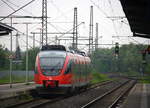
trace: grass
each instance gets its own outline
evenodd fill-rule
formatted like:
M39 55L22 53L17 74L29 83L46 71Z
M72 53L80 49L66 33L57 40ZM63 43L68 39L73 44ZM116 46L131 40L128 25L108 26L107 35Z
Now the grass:
M110 80L107 76L107 75L96 72L94 72L92 73L93 79L91 83L93 84L105 81Z
M150 83L150 76L143 76L142 78L141 76L140 83Z
M12 83L20 83L25 82L25 78L27 77L24 76L12 76ZM0 79L0 84L5 84L10 82L9 77L10 76L6 76L1 78ZM33 76L30 76L29 79L29 81L33 81Z
M110 80L107 76L107 75L96 72L94 72L92 73L93 79L91 82L93 84L105 81ZM25 82L26 77L24 76L12 76L12 83L14 83L21 82L19 83L24 82ZM4 77L0 78L0 84L5 84L11 82L9 80L9 76ZM29 81L33 81L33 76L30 76L29 79Z

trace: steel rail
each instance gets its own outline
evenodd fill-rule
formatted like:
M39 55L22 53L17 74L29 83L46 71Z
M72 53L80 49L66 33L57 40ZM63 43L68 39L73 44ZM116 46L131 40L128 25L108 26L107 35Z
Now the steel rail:
M94 104L96 102L102 99L106 96L108 96L108 95L122 87L131 81L132 80L129 80L120 85L109 91L104 93L104 94L99 96L88 103L82 106L81 108L88 108Z
M70 95L61 97L58 97L51 99L36 98L35 99L27 100L23 102L21 102L7 106L5 107L8 108L17 108L23 106L29 106L31 108L38 108L44 106L48 104L54 103L60 100L73 96L78 95L76 94L71 95L73 94ZM90 90L98 87L101 86L109 84L115 82L114 80L108 80L106 81L102 81L104 82L97 83L93 85L91 85L87 88L86 92L88 90ZM85 91L81 91L77 94L79 94L83 92L85 92ZM18 96L14 97L14 98L18 98L16 97Z
M62 97L55 100L50 101L42 103L38 104L40 105L31 106L30 108L41 108L46 105L49 104L54 103L60 100L73 96L77 95L76 93L75 95L71 95ZM97 87L105 85L110 83L114 81L103 81L105 82L98 83L94 85L89 87L87 90L93 89ZM84 92L86 91L82 91L80 93Z
M108 108L116 108L116 106L119 101L120 100L128 93L129 93L131 89L135 86L136 82L135 81L132 85L123 92L122 92L120 96L116 99L115 100Z

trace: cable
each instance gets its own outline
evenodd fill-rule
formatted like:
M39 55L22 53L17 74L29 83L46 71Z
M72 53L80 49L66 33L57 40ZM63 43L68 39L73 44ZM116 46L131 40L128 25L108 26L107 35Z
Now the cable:
M4 4L3 1L0 5L0 7Z
M118 36L118 34L116 26L114 20L112 18L112 22L113 24L114 30L117 36ZM108 1L109 5L110 3L111 10L113 15L115 16L114 12L111 1L109 0ZM121 41L122 41L119 37L117 38Z
M135 42L139 44L141 44L141 43L134 39L130 37L130 39L131 39Z
M6 0L6 1L15 6L19 8L21 6L19 6L15 4L9 0ZM33 17L34 15L32 13L24 9L22 9L23 11L32 15Z
M71 29L66 32L66 33L59 36L57 37L59 38L63 36L73 30L73 28ZM77 25L77 27L84 23L85 22L81 22L81 23ZM53 42L55 42L54 40ZM48 44L50 44L49 42Z
M51 19L51 21L55 20L61 17L63 15L58 15L60 16L56 16L56 17ZM66 12L64 13L69 13L73 11L73 9L71 9Z
M107 17L108 17L108 16L106 12L105 12L97 5L96 4L94 1L90 0L102 13ZM116 27L113 20L110 19L110 21L112 21L114 28L114 32L115 30L116 36L118 34L116 30ZM110 18L108 18L108 19L109 19Z
M27 43L24 41L24 40L20 38L25 44ZM33 48L33 47L28 44L29 47L32 48Z
M24 33L20 31L17 31L20 33L24 36L28 35L27 34ZM27 36L31 39L33 40L33 36L32 36L29 35ZM36 42L40 43L41 42L35 39Z
M29 28L30 32L31 31L36 28L37 30L37 26L42 26L41 25L41 21L40 23L34 25L30 27ZM41 27L39 27L39 28L40 28Z
M16 10L12 7L6 2L2 0L0 0L4 3L10 8L14 11Z
M102 13L107 17L108 17L107 13L105 12L97 5L96 4L94 1L90 0Z
M67 19L69 18L55 5L57 4L55 4L51 1L50 1L52 5L56 8L58 12L60 12L62 16L63 16Z
M114 30L117 36L118 36L118 32L117 32L115 23L113 19L112 18L112 22L113 24ZM109 2L111 9L112 13L115 17L114 11L112 7L111 1L109 0L107 1Z
M1 19L0 20L1 21L9 17L15 13L22 9L30 4L36 0L32 0L26 4L13 12L5 17Z
M48 24L50 25L60 33L61 33L53 24L49 23Z

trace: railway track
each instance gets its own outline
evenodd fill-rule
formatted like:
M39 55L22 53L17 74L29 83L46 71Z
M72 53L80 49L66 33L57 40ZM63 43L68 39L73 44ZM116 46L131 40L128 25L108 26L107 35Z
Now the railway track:
M49 98L48 96L48 98L44 98L37 96L35 97L37 98L31 98L33 99L22 102L19 103L18 101L18 103L7 106L6 108L43 108L50 105L50 106L53 105L51 106L58 104L56 103L60 103L61 106L61 101L67 100L71 100L69 99L77 96L78 96L83 93L86 94L86 92L90 92L91 90L93 91L107 86L114 85L112 84L119 81L114 80L116 81L108 81L100 83L93 85L92 84L89 88L88 87L86 91L84 90L80 91L80 92L75 94L69 95L54 96ZM86 105L88 106L81 104L83 105L79 105L83 107L81 108L86 108L90 106L91 105ZM118 89L117 88L124 86L121 84L120 86L115 88L114 91ZM129 81L128 82L124 81L122 82L126 82L123 84L126 85ZM119 101L117 101L113 103L115 104L113 105L111 106L113 106ZM115 107L111 107L109 108L113 108ZM117 99L120 100L120 98ZM61 107L64 108L66 107ZM106 96L106 93L105 94Z
M77 95L77 94L73 94L75 95L71 94L73 95L63 96L65 95L61 96L54 96L49 98L48 96L48 99L42 98L36 98L34 99L33 97L33 99L18 103L7 106L6 108L39 108L48 104L50 104L66 98ZM94 84L96 85L92 85L88 88L87 89L86 91L90 90L91 89L93 89L97 87L109 84L115 82L113 81L103 81L105 82ZM83 92L85 92L85 91L80 91L78 94Z
M7 108L35 108L43 106L43 105L52 103L60 100L64 98L65 97L55 97L57 98L49 99L42 99L44 98L29 100L31 101L24 102L17 104L6 107Z
M81 107L82 108L98 108L96 107L103 108L115 108L117 107L119 102L132 88L136 83L136 81L130 80L122 84L107 92L102 95L99 96L89 102Z
M36 106L33 108L50 108L48 107L53 108L61 108L59 107L64 108L71 108L69 107L74 108L80 108L73 105L76 104L78 104L78 106L80 102L76 103L73 102L76 100L75 96L76 97L79 97L77 98L79 101L81 97L80 96L84 94L89 94L87 93L92 91L91 90L93 91L104 87L112 85L117 82L119 81L107 81L109 82L105 82L101 84L102 83L98 84L94 85L96 86L92 86L85 91L81 91L80 93L72 95L70 95L66 97L54 102L53 101L51 102L47 102ZM72 97L73 99L74 100L71 99ZM87 99L85 98L84 98L85 100ZM71 102L66 102L69 101Z
M26 85L26 83L22 82L13 82L12 84L13 86L17 84L21 84ZM0 86L6 85L7 87L7 85L10 86L10 83L0 83ZM30 81L32 82L28 82L28 84L34 84L34 81Z

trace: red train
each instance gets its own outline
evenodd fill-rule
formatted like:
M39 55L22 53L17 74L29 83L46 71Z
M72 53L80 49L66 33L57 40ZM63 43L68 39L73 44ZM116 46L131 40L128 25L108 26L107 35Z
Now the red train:
M34 80L37 85L37 89L42 91L43 90L49 92L68 91L74 91L78 88L86 88L89 84L92 77L91 78L90 65L91 61L89 57L86 56L84 52L80 52L76 53L73 51L68 50L67 48L61 45L45 45L47 46L43 46L41 50L38 54L36 58L35 69Z

